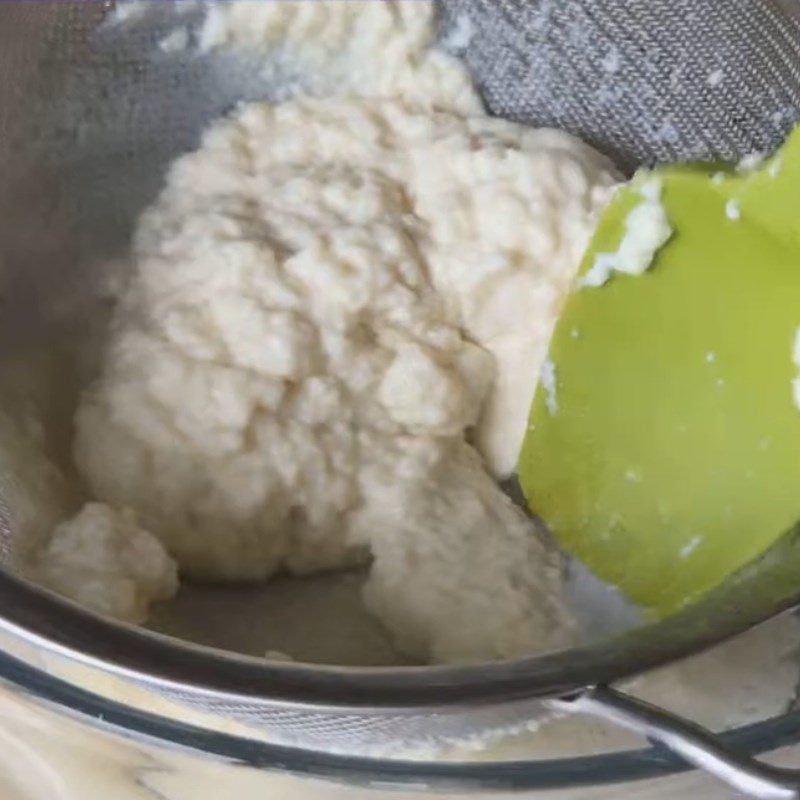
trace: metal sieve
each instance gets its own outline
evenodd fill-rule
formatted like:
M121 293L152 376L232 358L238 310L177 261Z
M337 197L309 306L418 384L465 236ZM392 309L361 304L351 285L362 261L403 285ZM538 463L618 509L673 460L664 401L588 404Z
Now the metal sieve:
M794 605L799 598L800 529L789 533L775 548L702 600L668 620L569 650L514 662L457 667L345 668L274 663L215 650L106 621L34 586L8 570L0 572L0 631L4 647L38 664L43 654L91 669L93 691L101 695L110 691L99 675L121 680L153 696L202 714L211 729L238 722L274 743L309 751L384 756L413 747L434 746L525 726L545 710L576 710L601 715L658 739L688 760L717 773L740 788L765 797L797 797L800 777L734 757L707 733L603 687L615 681L686 656L732 636ZM111 4L88 2L0 3L0 352L1 359L39 348L58 350L102 315L92 304L100 266L125 248L136 216L154 197L169 160L195 145L203 127L244 99L271 99L259 78L259 65L237 57L162 53L157 46L169 25L163 15L148 16L148 23L113 31L102 23ZM493 12L489 4L453 1L446 11L470 15L475 34L466 51L496 112L575 129L573 111L535 109L498 90L498 79L510 87L522 68L502 37L520 28L541 31L544 23L525 17L553 4L497 4L504 16L495 44L505 60L488 58L480 14ZM776 21L773 50L783 76L796 77L798 40L779 3L736 1L736 5L771 10L761 21ZM622 27L607 29L620 47L634 46L620 32L636 24L625 14L674 8L680 4L585 1L561 5L596 21L598 7L617 11ZM797 88L783 79L779 107L789 109L767 138L748 138L746 125L717 155L741 154L768 145L797 117ZM600 142L610 152L626 152L634 161L647 151L664 158L701 153L698 149L679 150L689 127L672 150L656 150L620 117L613 138ZM13 492L0 495L0 531L6 552L14 542ZM73 403L84 365L76 361L69 376L55 386L59 409ZM705 17L703 31L721 31L723 13ZM599 95L575 96L582 113L590 112ZM696 53L692 38L684 38L680 48L689 63ZM632 103L626 112L633 121L643 109ZM552 80L549 89L563 97L562 85ZM625 64L637 54L635 48L620 55ZM570 48L565 63L580 63ZM492 70L481 72L478 57ZM561 41L553 32L547 46ZM599 141L589 129L577 131ZM596 131L607 130L598 116Z
M771 152L782 143L800 116L800 3L796 0L672 0L568 0L443 0L451 24L460 18L472 33L462 50L492 113L524 123L567 130L611 156L619 164L632 168L642 163L722 160L735 162L748 154Z

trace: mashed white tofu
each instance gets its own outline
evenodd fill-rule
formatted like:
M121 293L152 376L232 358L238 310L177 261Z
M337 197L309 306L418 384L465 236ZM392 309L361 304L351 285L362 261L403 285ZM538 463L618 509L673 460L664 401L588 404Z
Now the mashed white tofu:
M550 148L519 177L524 183L533 171L541 192L506 193L503 184L516 164L513 160L506 164L506 175L493 184L495 164L472 176L478 208L467 208L457 220L458 195L447 237L453 258L462 261L454 280L485 281L483 285L455 289L471 296L480 295L480 315L471 323L496 360L495 379L474 438L494 475L506 478L513 472L526 425L530 402L560 306L595 224L598 210L606 205L614 189L613 167L597 154L558 133L527 130L528 135L552 139L552 149L570 149L577 163L559 159L547 167ZM199 2L205 14L195 37L203 53L236 52L263 60L263 78L277 96L350 96L402 100L406 107L425 111L448 110L462 117L484 117L484 107L462 62L436 45L437 18L435 4L421 0L317 0L311 3L213 2ZM483 243L486 252L475 252L468 247L476 238L469 229L473 216L485 208L488 218L480 237L493 227L494 235ZM472 30L469 18L462 16L445 39L451 48L462 46ZM449 166L432 164L429 182L438 181ZM534 280L526 265L547 274L547 281ZM502 257L492 270L489 260L500 246ZM566 213L556 222L552 217L566 209ZM448 197L442 190L434 201ZM543 174L551 168L558 174Z
M514 656L563 642L570 629L555 559L537 539L532 525L495 484L468 438L484 415L498 369L497 346L521 336L530 346L531 375L518 380L527 407L553 321L572 277L597 209L596 191L613 180L596 154L564 134L529 131L502 121L411 109L403 102L349 98L250 106L206 134L201 150L175 163L162 197L143 217L134 243L133 280L119 311L101 377L86 394L77 418L76 461L100 501L134 509L145 527L161 539L187 576L216 579L263 579L283 570L301 574L374 561L366 598L394 633L403 650L416 657L451 661Z
M142 623L151 602L171 597L177 589L177 569L159 541L136 526L130 512L119 512L100 504L88 504L68 522L62 522L80 503L78 494L46 452L45 435L36 410L23 403L6 401L7 408L0 411L0 554L3 564L96 611L130 622Z
M401 97L420 109L446 109L465 114L483 114L483 105L466 70L459 61L436 46L436 13L434 3L417 0L315 0L311 2L218 2L212 0L202 4L206 14L198 36L199 49L204 52L234 51L255 53L264 60L264 79L271 84L279 83L285 99L298 94L317 97L345 94L396 99Z
M6 403L12 407L0 409L0 557L16 571L28 572L40 549L48 540L53 529L70 511L72 500L67 482L45 453L44 432L36 416L26 409Z
M89 503L73 518L57 526L49 543L38 559L36 576L44 585L78 602L93 611L132 623L142 623L152 602L169 599L178 589L177 568L157 539L137 525L134 515L128 511L119 512L100 503Z
M616 252L607 252L598 254L591 268L582 278L580 282L582 287L593 288L605 285L615 272L631 275L642 275L652 266L657 254L673 236L674 231L669 220L662 199L663 188L661 179L645 173L637 177L638 185L638 192L642 199L628 214L625 220L625 229L623 237Z
M205 20L180 40L204 51L247 50L263 58L265 79L285 78L287 102L246 106L205 133L201 148L174 163L161 196L141 218L130 255L130 282L122 293L99 376L85 393L76 417L75 459L93 502L56 529L37 561L41 581L105 614L141 621L149 604L175 592L175 564L189 578L238 581L372 565L364 598L406 654L421 660L460 661L513 657L567 643L573 623L562 594L558 557L495 483L513 470L549 337L592 230L616 180L610 163L565 133L535 131L487 117L460 61L436 49L433 3L369 2L203 4Z

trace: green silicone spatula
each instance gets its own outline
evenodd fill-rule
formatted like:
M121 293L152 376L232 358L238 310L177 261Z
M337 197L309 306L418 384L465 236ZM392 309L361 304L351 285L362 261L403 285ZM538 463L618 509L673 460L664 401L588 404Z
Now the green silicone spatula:
M613 274L603 286L577 288L568 300L551 345L548 378L537 391L519 464L519 479L532 510L546 521L564 548L635 601L665 616L720 583L726 576L766 550L800 518L800 395L800 346L794 346L800 325L800 133L795 132L781 151L756 169L723 171L694 166L657 170L662 188L662 203L675 233L643 275ZM582 265L583 276L595 268L600 254L618 249L630 213L643 199L635 184L620 191L606 212Z

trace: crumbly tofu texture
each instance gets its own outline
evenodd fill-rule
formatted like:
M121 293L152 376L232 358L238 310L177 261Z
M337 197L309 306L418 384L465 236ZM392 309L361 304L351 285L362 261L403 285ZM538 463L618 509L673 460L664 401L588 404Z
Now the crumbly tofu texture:
M178 589L177 567L156 538L139 527L131 511L119 511L100 503L87 503L78 514L56 527L51 540L38 560L37 577L45 586L70 598L93 611L135 624L144 623L150 603L170 599Z
M76 459L97 498L116 507L131 507L191 577L219 580L265 579L281 571L303 574L373 562L366 601L396 636L400 648L414 657L444 661L511 657L565 641L571 621L561 597L557 558L541 544L530 521L500 491L470 439L488 413L505 345L514 340L530 364L530 375L507 375L528 405L551 327L578 260L576 236L585 242L595 214L595 190L612 182L597 155L566 135L526 129L492 119L410 109L403 101L350 98L249 106L207 133L201 149L175 163L162 197L141 219L134 247L133 280L118 315L102 376L86 394L77 417Z
M41 565L46 582L96 609L130 619L143 616L147 603L174 592L172 562L153 545L157 539L187 577L228 581L263 580L284 572L300 575L371 563L365 601L392 632L401 651L421 661L473 661L515 657L568 642L573 620L562 595L558 556L539 539L532 524L495 483L512 472L552 330L598 216L617 181L612 165L589 148L561 132L529 129L487 117L460 61L436 49L433 3L321 2L202 4L206 15L196 40L201 51L245 50L264 58L265 68L293 75L285 103L247 105L206 132L199 150L176 161L161 195L139 222L130 258L130 283L121 296L99 378L86 390L76 417L75 461L97 503L58 529ZM151 573L133 568L144 551Z

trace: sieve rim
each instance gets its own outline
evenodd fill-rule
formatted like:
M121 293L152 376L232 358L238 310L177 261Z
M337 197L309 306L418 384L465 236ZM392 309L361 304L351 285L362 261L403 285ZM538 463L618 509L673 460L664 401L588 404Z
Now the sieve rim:
M686 657L732 637L797 605L800 599L796 578L800 556L800 522L764 554L697 602L664 621L648 624L611 638L557 652L510 661L459 666L392 667L345 667L273 662L203 646L104 618L20 577L0 570L0 626L40 646L117 674L167 688L321 710L395 711L402 714L430 709L453 710L509 703L526 699L566 698L594 685L611 683Z

